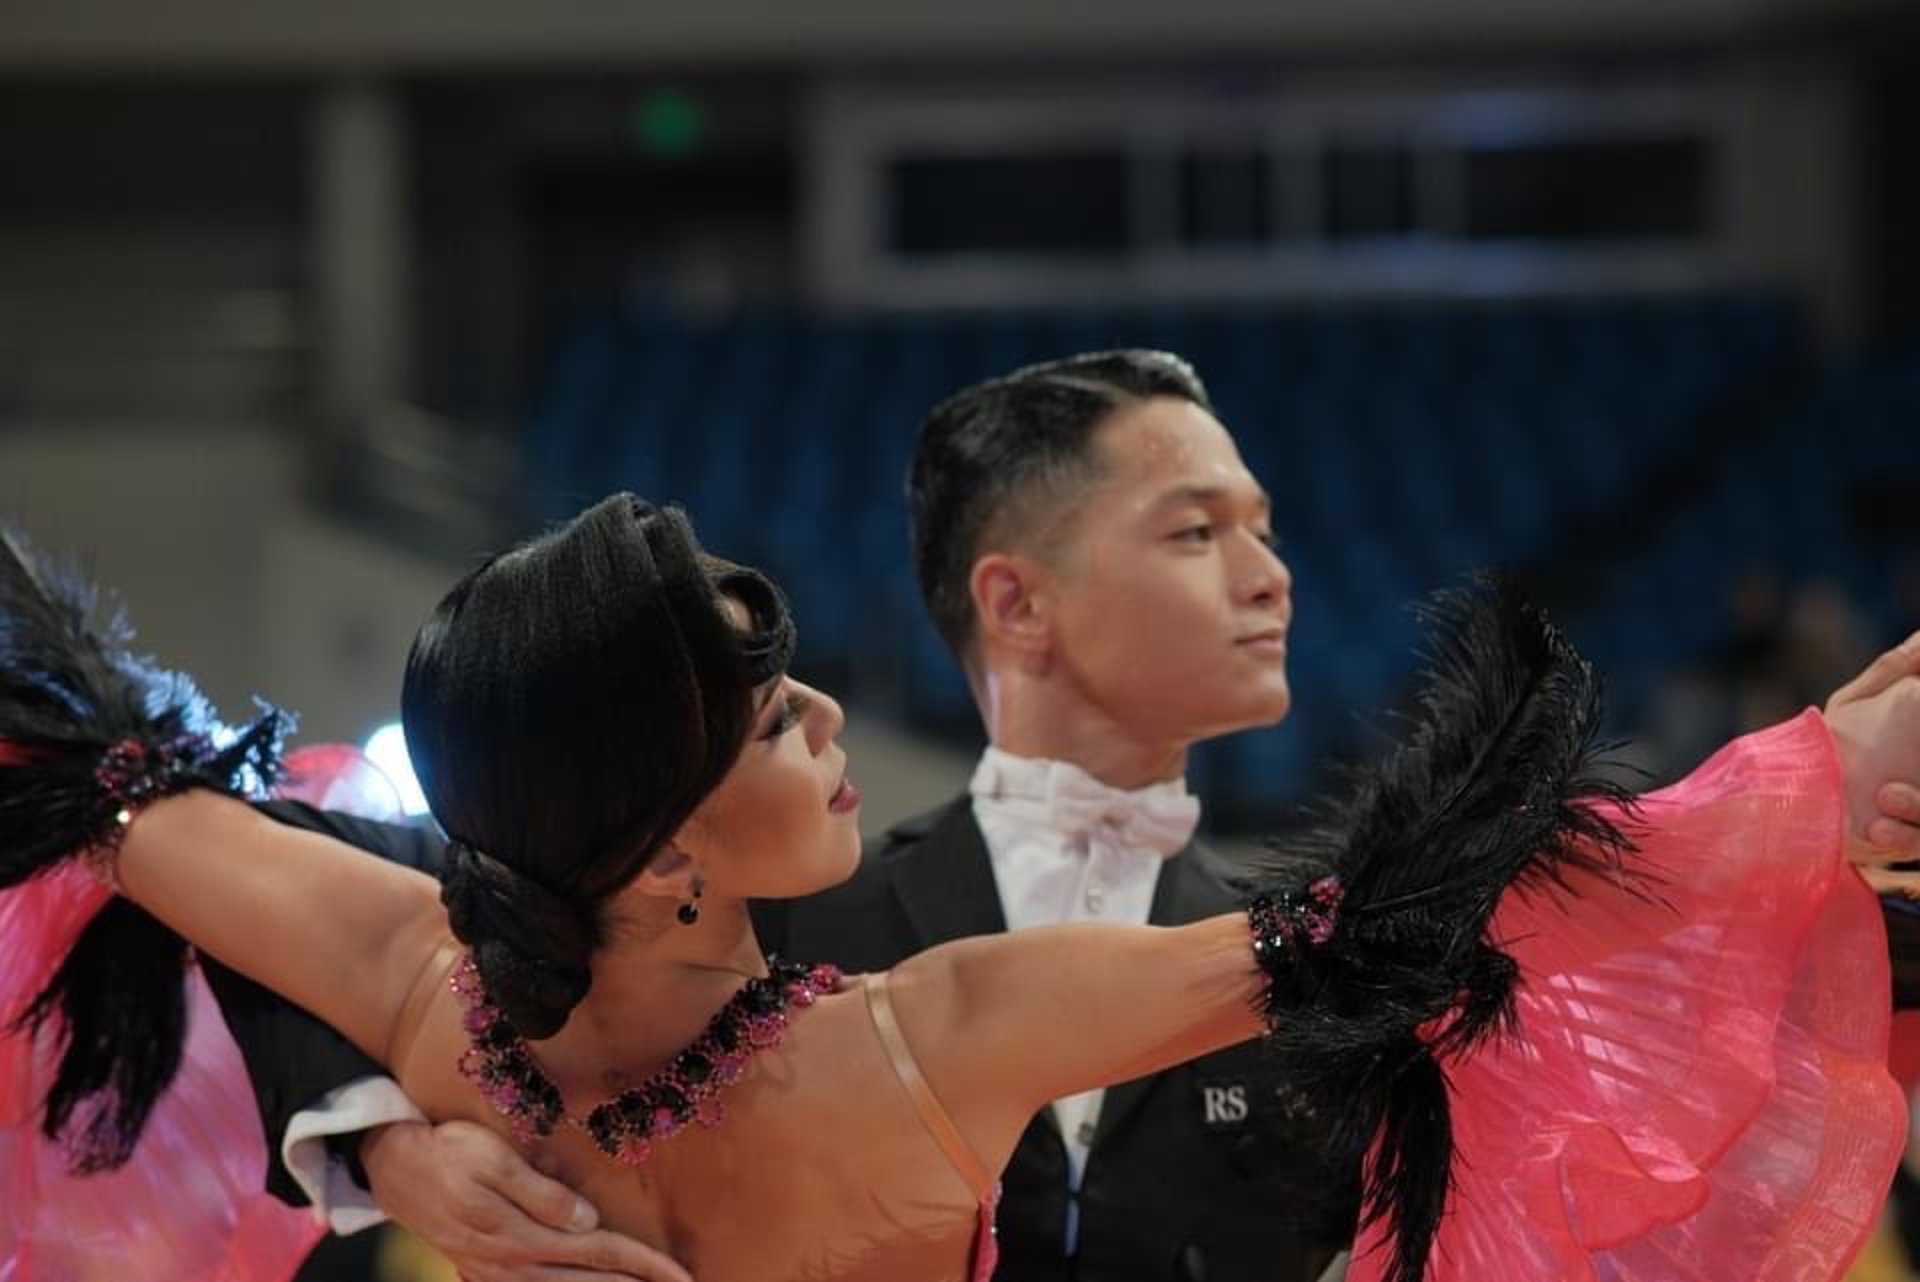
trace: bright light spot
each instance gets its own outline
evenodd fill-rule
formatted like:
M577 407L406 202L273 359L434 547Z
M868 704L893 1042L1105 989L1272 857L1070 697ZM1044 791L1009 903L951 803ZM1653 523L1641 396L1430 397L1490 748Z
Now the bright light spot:
M364 748L366 755L390 780L398 792L406 815L415 816L427 813L428 808L424 795L415 775L408 755L402 726L397 722L380 727L369 737Z

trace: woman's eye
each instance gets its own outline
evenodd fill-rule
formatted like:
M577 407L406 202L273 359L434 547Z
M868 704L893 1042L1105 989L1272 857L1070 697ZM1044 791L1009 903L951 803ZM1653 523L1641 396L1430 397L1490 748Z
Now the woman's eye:
M802 720L808 703L806 696L795 693L787 696L763 736L768 739L776 738L790 730Z

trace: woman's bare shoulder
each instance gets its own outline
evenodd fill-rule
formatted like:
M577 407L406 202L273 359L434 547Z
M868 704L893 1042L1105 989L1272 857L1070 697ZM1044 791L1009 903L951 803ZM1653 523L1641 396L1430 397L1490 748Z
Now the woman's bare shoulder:
M457 1064L469 1041L461 1020L462 1008L447 982L462 953L461 946L449 934L431 953L412 982L396 1026L386 1062L410 1098L435 1120L475 1116L479 1095L458 1073Z

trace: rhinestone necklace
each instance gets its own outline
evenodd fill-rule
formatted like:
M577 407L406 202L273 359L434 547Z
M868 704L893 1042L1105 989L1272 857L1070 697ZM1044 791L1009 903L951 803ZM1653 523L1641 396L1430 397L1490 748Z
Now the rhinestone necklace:
M486 993L471 953L463 955L449 978L450 987L464 1007L463 1027L471 1043L458 1059L459 1072L479 1089L492 1107L510 1122L514 1135L524 1143L551 1135L562 1122L586 1132L602 1152L630 1166L646 1161L653 1145L696 1123L706 1128L720 1124L726 1114L718 1094L741 1078L752 1055L778 1045L787 1030L792 1008L804 1008L838 987L842 972L830 965L806 965L768 957L769 976L752 978L718 1011L703 1032L660 1071L594 1106L584 1117L569 1112L557 1086L536 1061L527 1045Z

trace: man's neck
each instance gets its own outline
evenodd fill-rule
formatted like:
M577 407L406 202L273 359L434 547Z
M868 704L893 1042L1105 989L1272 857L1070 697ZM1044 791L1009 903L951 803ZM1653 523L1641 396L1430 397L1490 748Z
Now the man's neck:
M984 682L983 712L992 746L1015 756L1069 762L1111 787L1132 790L1184 776L1188 744L1180 740L1145 736L1079 696L1046 679L1005 678L989 672Z

